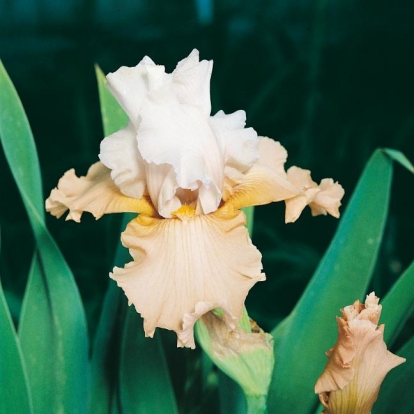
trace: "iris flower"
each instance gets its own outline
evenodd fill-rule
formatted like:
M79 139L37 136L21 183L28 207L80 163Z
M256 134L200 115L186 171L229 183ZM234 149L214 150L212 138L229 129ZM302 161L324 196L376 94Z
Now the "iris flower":
M383 339L384 325L378 325L382 307L379 303L379 299L373 292L366 297L365 305L357 301L341 310L343 317L337 317L338 331L338 340L334 347L326 353L329 359L324 371L317 381L314 389L325 409L323 414L369 414L378 396L381 384L388 372L406 360L388 351Z
M121 237L123 245L128 248L133 260L122 268L115 267L110 275L124 291L129 301L143 317L146 336L152 337L157 327L176 331L179 347L194 347L193 324L184 323L194 318L199 308L222 308L232 321L240 320L248 291L256 282L266 280L262 270L261 255L251 241L245 226L246 218L240 208L283 200L287 201L286 222L295 221L306 205L310 205L313 215L328 214L338 217L343 188L327 178L318 185L311 180L309 171L293 167L287 173L283 168L288 154L281 144L268 138L259 138L253 128L245 128L246 114L240 110L230 114L220 111L211 117L210 88L213 61L199 61L199 52L194 49L188 57L179 62L172 74L166 73L165 68L146 57L135 67L123 67L107 76L107 86L129 117L129 124L123 129L105 138L100 145L99 161L92 165L85 176L77 177L73 169L66 172L46 201L46 210L58 218L68 210L67 219L79 222L83 212L89 212L98 220L103 214L129 212L140 214L128 224ZM229 330L236 326L229 322Z

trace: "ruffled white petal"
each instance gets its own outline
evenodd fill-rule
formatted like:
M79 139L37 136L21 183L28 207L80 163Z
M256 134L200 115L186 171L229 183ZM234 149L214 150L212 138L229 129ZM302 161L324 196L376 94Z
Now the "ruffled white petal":
M213 62L204 60L199 63L199 54L198 50L194 49L187 58L180 61L172 74L173 87L179 101L182 104L197 106L202 113L206 116L209 116L211 111L210 92L210 80L213 66Z
M111 170L111 176L116 185L118 186L123 194L136 198L142 198L146 188L146 183L145 164L138 150L138 146L136 138L136 132L133 125L129 124L127 127L107 137L101 142L99 158L104 165Z
M174 169L171 165L167 164L156 165L156 164L151 163L146 165L146 170L148 191L155 207L161 216L166 217L172 217L171 212L178 210L181 206L181 200L176 194L179 187Z
M101 159L105 165L113 170L112 175L116 183L125 194L137 197L143 195L143 162L148 165L145 168L148 192L155 206L163 217L170 218L175 210L187 202L181 198L184 193L188 199L188 190L194 193L190 199L195 200L196 211L200 214L209 214L218 208L223 197L223 191L227 193L232 191L225 182L225 168L234 168L242 173L252 166L259 156L257 133L251 128L245 128L246 115L243 110L227 115L220 111L214 117L210 117L210 80L212 69L212 61L199 61L199 53L194 49L189 56L178 63L177 67L171 75L166 74L163 66L158 66L146 56L135 68L122 67L114 73L108 75L109 88L128 114L131 124L125 131L109 137L102 142ZM136 149L133 136L135 131L138 149Z
M108 82L107 87L117 100L128 116L135 127L138 128L140 121L140 112L142 103L144 99L150 91L157 88L169 79L169 75L165 74L164 66L156 65L147 55L136 67L122 67L115 72L107 75Z
M252 244L245 227L245 218L243 213L239 212L231 216L225 216L218 212L207 216L190 214L185 208L183 213L177 213L177 218L167 220L150 218L141 215L130 223L122 236L122 243L129 248L134 261L129 263L123 268L115 268L111 276L125 292L129 300L144 319L144 328L147 336L153 336L155 329L159 327L181 332L185 328L183 324L185 315L194 313L198 302L227 303L229 314L237 318L241 316L245 298L250 288L258 281L264 280L264 276L261 272L261 255ZM191 347L193 343L187 329L186 340L180 339L182 345Z
M179 188L193 190L203 188L202 193L209 195L200 199L201 208L205 215L217 209L221 199L221 190L224 179L224 156L221 144L211 129L207 117L195 106L181 104L174 92L172 85L168 84L150 94L143 104L141 112L142 119L138 134L138 148L146 163L158 165L167 164L173 167L176 175L176 181ZM171 198L171 190L164 188L162 197L164 204L160 204L158 196L158 208L160 212L166 209L165 205ZM165 217L171 217L172 210L161 215ZM155 194L149 189L150 197L155 201Z
M244 111L240 110L239 111L226 115L223 111L219 111L217 114L210 118L210 123L215 133L223 143L225 152L225 161L227 166L236 168L240 171L246 171L259 157L259 151L258 149L259 139L256 132L253 128L245 128L246 119L246 115Z
M141 199L137 199L126 196L120 192L119 188L114 183L111 178L109 169L104 166L101 162L97 162L90 167L86 176L82 177L77 177L73 169L67 171L59 181L57 188L53 189L49 197L45 203L46 210L58 218L62 216L68 209L69 211L66 220L72 220L79 222L82 214L84 211L92 213L96 219L100 218L103 214L123 212L132 212L143 213L149 215L157 215L152 205L145 197Z

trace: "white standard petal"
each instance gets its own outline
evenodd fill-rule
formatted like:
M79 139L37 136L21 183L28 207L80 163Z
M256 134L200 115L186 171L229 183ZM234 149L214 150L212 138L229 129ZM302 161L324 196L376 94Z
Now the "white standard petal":
M181 201L177 195L176 195L178 187L175 171L171 165L165 164L158 165L151 163L146 165L147 187L153 203L160 215L164 217L171 217L171 212L178 210L181 206Z
M199 205L203 213L207 214L216 210L221 200L224 177L224 157L222 145L213 132L208 121L208 117L198 107L180 103L171 83L166 85L150 93L142 106L142 120L138 132L138 147L142 156L147 163L159 166L167 164L173 167L176 175L177 189L200 191ZM148 190L154 203L158 202L158 211L165 210L165 204L171 200L171 188L163 188L161 192ZM174 210L167 212L163 216L168 218ZM160 204L160 195L164 202Z
M210 92L210 80L213 66L213 62L204 60L199 63L199 54L198 50L194 49L189 56L178 63L176 68L172 74L172 80L174 89L180 103L196 106L207 116L209 116L211 111Z
M101 142L99 158L104 165L111 170L111 176L115 183L123 194L136 198L142 198L145 192L146 184L145 164L138 150L135 128L130 123L126 128L116 132L106 138Z
M219 111L217 114L210 118L210 123L216 135L220 137L225 149L226 165L236 168L241 171L247 170L259 157L259 139L256 132L253 128L245 128L246 119L246 115L244 111L240 110L226 115L223 111Z
M156 65L150 58L146 56L142 60L136 67L127 67L123 66L113 73L108 73L107 78L108 82L107 87L122 107L136 128L138 127L140 120L140 115L141 105L148 92L157 88L169 79L169 75L166 74L164 66Z

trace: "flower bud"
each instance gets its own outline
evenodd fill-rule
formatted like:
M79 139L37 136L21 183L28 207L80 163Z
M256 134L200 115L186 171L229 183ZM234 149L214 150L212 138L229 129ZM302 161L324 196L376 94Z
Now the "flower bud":
M336 344L326 353L329 358L324 371L317 381L315 387L315 393L319 394L319 398L325 409L322 413L329 414L369 414L378 396L380 386L386 375L391 369L403 363L405 359L397 356L388 351L383 339L384 325L377 326L382 306L378 304L379 300L373 292L366 297L365 305L357 301L341 310L343 317L337 317L338 331L338 339Z
M271 335L263 331L253 320L249 319L246 310L241 321L233 330L229 329L229 325L226 321L226 315L215 310L207 313L201 317L196 326L197 336L204 350L219 368L240 385L246 397L248 405L261 406L262 411L266 406L266 399L271 379L274 364L273 339Z

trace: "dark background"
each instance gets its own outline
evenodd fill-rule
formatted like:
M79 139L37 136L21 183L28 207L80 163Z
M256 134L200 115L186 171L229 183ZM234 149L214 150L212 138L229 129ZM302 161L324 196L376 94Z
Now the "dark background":
M75 167L78 174L84 174L91 163L95 162L103 136L94 68L97 63L106 74L124 65L135 66L145 54L171 72L177 62L188 55L193 48L199 48L202 59L214 59L211 93L214 113L221 109L228 113L243 108L247 113L247 123L260 133L281 141L289 153L288 164L311 169L315 182L327 176L338 180L345 188L344 208L363 168L375 148L387 146L399 149L414 161L414 63L413 52L414 30L414 2L410 0L286 0L274 1L150 0L76 0L61 2L50 0L2 0L0 4L0 56L21 97L33 130L41 163L45 198L66 170ZM330 217L311 218L307 210L296 224L284 225L284 204L278 204L257 208L253 240L262 252L267 281L254 287L247 300L248 312L268 331L290 311L308 281L334 233L338 221ZM48 217L48 224L75 275L87 311L91 332L95 327L120 231L120 217L109 216L97 221L85 214L81 225ZM18 316L33 247L33 240L25 212L2 153L0 157L1 196L0 208L1 242L0 276L14 317ZM376 292L380 297L412 259L414 222L412 218L414 181L410 173L396 167L390 215L379 262Z

